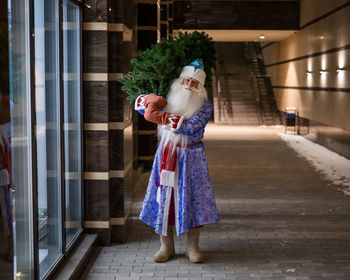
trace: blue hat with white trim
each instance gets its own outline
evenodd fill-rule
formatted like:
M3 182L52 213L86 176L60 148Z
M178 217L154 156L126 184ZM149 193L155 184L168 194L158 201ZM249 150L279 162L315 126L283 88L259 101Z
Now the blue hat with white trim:
M183 68L181 73L179 78L186 77L192 78L198 80L203 86L204 84L206 75L204 71L204 64L202 59L196 59L193 61L188 65Z

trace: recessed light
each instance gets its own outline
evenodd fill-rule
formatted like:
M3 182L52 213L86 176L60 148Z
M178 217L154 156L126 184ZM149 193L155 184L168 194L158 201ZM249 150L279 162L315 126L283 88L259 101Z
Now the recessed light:
M258 37L261 39L265 39L265 35L262 34Z

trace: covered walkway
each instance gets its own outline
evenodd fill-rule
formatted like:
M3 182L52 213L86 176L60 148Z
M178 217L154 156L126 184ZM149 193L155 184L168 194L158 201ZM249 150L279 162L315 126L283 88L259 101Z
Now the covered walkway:
M217 126L212 124L207 126L205 141L210 173L221 219L220 223L203 227L201 238L201 247L206 257L205 264L191 264L185 256L186 236L184 235L175 241L177 256L166 263L161 264L153 262L153 255L159 245L159 240L153 229L141 223L137 218L145 190L148 174L145 174L135 196L134 225L126 243L103 248L91 269L87 279L229 279L262 279L311 280L330 279L335 280L350 279L350 197L341 192L312 167L306 159L297 155L278 135L282 128Z

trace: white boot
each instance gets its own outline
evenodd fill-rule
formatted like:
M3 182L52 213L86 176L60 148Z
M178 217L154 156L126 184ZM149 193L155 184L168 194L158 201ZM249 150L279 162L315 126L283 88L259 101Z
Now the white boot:
M191 228L189 232L188 231L187 247L186 252L186 256L189 257L189 260L194 263L200 263L204 261L204 257L199 248L199 241L200 229L198 228Z
M160 240L161 246L159 250L155 253L154 257L154 261L159 262L165 262L169 260L169 258L174 256L175 254L174 242L173 235L173 227L169 227L168 230L168 236L164 236L160 235Z

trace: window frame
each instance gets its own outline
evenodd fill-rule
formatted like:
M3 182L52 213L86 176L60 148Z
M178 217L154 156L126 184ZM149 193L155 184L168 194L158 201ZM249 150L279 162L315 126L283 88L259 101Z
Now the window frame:
M80 27L79 32L80 66L80 90L79 94L80 102L80 132L81 156L80 163L81 171L81 183L80 187L81 195L81 212L80 229L70 243L68 247L66 245L66 230L65 226L66 218L65 208L66 204L65 179L65 162L64 123L64 109L63 64L63 0L58 0L59 14L59 75L60 79L59 83L60 105L60 141L61 155L60 159L61 175L61 232L62 239L61 248L62 254L42 278L44 280L49 279L53 279L63 264L69 257L77 247L82 239L84 231L85 210L84 209L85 202L84 197L85 195L83 186L84 178L84 173L83 164L84 160L83 123L83 60L82 37L82 21L83 3L76 0L67 0L78 6L80 10L79 17L79 21ZM31 126L31 142L32 186L32 203L33 223L32 227L33 237L33 259L34 263L33 272L34 279L40 279L39 244L39 238L38 227L39 223L38 214L38 197L37 156L36 121L35 94L35 47L34 16L35 18L34 0L29 0L29 10L30 48L29 52L30 56L30 78Z
M82 18L83 6L82 2L74 0L68 0L76 5L80 8L80 12L79 25L80 23L79 37L80 61L79 65L80 69L80 96L79 94L80 102L80 131L81 155L81 160L80 165L81 171L81 184L80 188L81 194L81 219L80 224L81 228L74 238L71 241L70 245L67 248L66 243L66 229L64 225L66 219L65 202L66 198L65 173L65 163L64 128L64 97L63 72L64 68L63 55L63 0L59 0L59 6L60 8L59 12L60 30L59 39L60 47L59 45L60 65L60 100L61 134L61 165L62 171L61 175L62 187L62 218L62 241L63 251L67 258L71 254L75 247L76 241L80 239L83 231L84 231L84 222L85 218L84 213L84 197L85 197L83 185L84 179L84 169L83 136L83 68L83 64L82 33Z

